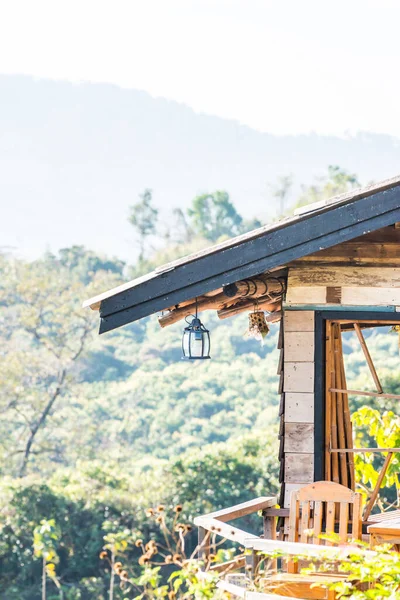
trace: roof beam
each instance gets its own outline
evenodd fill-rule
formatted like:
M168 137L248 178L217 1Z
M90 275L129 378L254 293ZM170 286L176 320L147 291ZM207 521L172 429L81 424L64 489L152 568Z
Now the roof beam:
M355 200L314 214L310 214L251 240L247 240L213 254L208 254L190 262L182 264L136 287L102 301L100 311L101 320L100 334L159 311L217 288L285 264L306 255L352 239L366 233L392 224L400 220L400 187L395 187L364 198Z

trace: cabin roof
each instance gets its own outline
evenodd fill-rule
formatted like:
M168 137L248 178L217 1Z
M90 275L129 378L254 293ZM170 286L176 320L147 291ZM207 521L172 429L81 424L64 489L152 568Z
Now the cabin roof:
M351 191L324 201L297 208L295 215L235 237L159 267L150 273L85 301L84 306L100 310L100 333L108 331L229 284L285 265L304 256L352 239L400 221L400 176Z

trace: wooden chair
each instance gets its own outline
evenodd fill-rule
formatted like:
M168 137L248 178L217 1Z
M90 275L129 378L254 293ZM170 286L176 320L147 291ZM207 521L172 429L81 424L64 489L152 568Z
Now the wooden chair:
M323 540L318 536L322 534L331 534L338 533L340 540L339 544L346 544L349 539L360 539L362 534L362 512L361 495L339 484L325 481L310 484L292 493L290 506L288 540L290 542L314 543L320 545L335 545L333 541ZM299 564L291 560L287 561L287 573L272 575L266 583L268 590L280 595L303 599L334 600L336 596L334 592L325 589L321 587L312 587L319 582L334 583L346 575L332 574L318 574L310 576L298 574Z

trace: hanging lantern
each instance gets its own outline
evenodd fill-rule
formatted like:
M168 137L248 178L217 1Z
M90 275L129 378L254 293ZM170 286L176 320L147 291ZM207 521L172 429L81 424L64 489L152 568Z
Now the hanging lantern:
M257 309L256 305L253 313L249 313L249 325L248 329L246 333L247 337L251 337L262 342L264 338L269 332L269 327L266 321L264 312Z
M189 360L197 360L210 359L210 336L208 331L201 322L197 315L197 298L196 301L196 315L192 317L192 320L184 330L182 340L182 350L183 354L182 359Z

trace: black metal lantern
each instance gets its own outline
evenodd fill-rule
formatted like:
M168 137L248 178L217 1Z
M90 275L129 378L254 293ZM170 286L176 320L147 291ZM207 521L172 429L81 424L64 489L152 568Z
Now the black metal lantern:
M202 360L211 358L209 354L210 350L210 336L208 331L201 322L197 315L197 298L196 301L196 315L192 317L192 320L184 330L182 340L182 350L183 354L182 358L185 360Z

